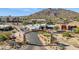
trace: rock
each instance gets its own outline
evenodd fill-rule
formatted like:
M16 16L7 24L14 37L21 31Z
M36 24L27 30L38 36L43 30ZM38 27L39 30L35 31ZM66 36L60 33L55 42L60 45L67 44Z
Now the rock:
M15 41L21 43L25 42L24 41L24 33L22 32L18 32L14 34L16 37Z
M3 49L1 45L0 48L1 51Z
M7 43L11 46L13 46L17 43L14 41L9 41Z
M7 50L11 49L11 46L5 46L6 51Z
M16 44L15 47L17 49L19 49L21 46L18 44Z

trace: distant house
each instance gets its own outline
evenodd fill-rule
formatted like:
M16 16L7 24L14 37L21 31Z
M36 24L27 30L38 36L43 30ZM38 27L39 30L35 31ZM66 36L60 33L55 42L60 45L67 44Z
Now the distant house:
M2 17L1 15L0 20L0 22L6 22L6 17Z
M46 24L29 24L24 27L28 28L30 30L40 30L46 28Z
M68 30L72 30L76 28L78 27L74 25L75 26L70 26L69 24L68 29Z
M61 27L62 30L67 30L67 24L62 24Z
M79 27L79 22L77 21L72 21L74 22L70 22L68 25L72 26L76 26Z
M68 30L72 30L78 27L79 27L79 22L75 21L71 22L68 24Z
M75 25L63 24L61 25L60 26L60 30L64 31L71 30L75 29L77 26Z
M23 20L23 18L21 17L9 16L4 16L0 17L0 22L4 22L5 23L9 22L10 24L10 22L15 23L24 21Z
M31 19L32 23L33 21L40 22L46 22L46 19Z
M19 17L10 17L12 16L6 18L7 23L8 22L22 22L22 19Z
M13 30L13 27L9 25L0 25L0 30L2 31L6 31Z
M47 26L46 24L46 29L53 29L55 25L49 24Z
M74 21L72 22L71 22L67 24L56 24L56 26L59 26L59 30L64 30L64 31L68 30L72 30L78 27L79 27L79 22L75 21Z
M36 25L29 24L25 26L25 27L31 31L34 30L38 30L39 29L39 25L34 24Z
M49 29L53 29L55 25L49 24L51 25L41 24L29 24L25 26L27 28L31 30L40 30Z

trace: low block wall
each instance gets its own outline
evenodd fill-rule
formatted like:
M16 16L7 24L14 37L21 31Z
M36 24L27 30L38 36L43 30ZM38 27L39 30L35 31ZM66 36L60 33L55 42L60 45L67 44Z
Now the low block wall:
M43 35L41 34L38 35L38 36L41 41L43 44L43 45L47 45L50 44L50 39L49 39Z

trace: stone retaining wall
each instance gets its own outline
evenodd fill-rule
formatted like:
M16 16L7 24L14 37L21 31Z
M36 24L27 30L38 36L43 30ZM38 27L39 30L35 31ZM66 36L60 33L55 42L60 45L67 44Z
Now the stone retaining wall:
M50 44L50 39L49 39L43 35L41 34L38 35L38 36L41 41L42 41L43 45L47 45Z

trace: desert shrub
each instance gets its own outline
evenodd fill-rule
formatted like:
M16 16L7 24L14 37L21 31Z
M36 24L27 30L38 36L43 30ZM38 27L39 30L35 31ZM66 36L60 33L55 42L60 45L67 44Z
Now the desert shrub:
M0 34L0 41L5 41L7 38L7 36L2 34L1 36Z
M58 30L59 28L60 27L56 26L55 25L54 30Z
M16 31L12 31L12 33L16 33Z
M63 35L65 37L71 37L71 34L68 32L64 32Z
M76 20L77 21L79 22L79 17L77 17Z
M73 32L75 33L79 33L79 28L76 28L76 30L75 28Z
M29 22L23 21L23 25L27 25L28 23Z
M4 32L0 34L0 35L6 37L4 38L9 39L11 37L9 36L13 34L10 32Z

